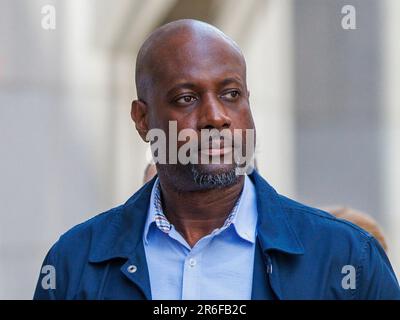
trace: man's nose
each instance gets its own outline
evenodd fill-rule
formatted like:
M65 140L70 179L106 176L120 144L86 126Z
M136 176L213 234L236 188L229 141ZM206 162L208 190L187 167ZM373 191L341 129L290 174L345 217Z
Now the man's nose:
M217 95L210 94L203 98L203 102L201 106L201 113L199 119L199 129L212 129L214 128L220 130L230 127L232 122L230 117L227 112L226 108L223 103Z

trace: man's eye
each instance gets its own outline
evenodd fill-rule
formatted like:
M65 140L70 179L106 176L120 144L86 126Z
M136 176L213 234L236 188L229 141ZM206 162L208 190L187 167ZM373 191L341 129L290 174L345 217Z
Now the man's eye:
M222 97L229 100L233 100L237 99L240 95L240 92L237 90L233 90L223 94Z
M176 100L175 101L180 104L189 104L197 100L198 99L193 96L186 95L181 97Z

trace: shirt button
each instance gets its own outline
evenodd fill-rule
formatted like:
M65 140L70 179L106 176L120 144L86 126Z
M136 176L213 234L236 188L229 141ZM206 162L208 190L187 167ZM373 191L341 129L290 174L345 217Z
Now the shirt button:
M190 258L189 261L189 263L190 267L194 267L196 264L197 263L195 259L194 258Z
M135 273L137 271L137 267L134 265L129 265L127 269L128 272L131 273Z

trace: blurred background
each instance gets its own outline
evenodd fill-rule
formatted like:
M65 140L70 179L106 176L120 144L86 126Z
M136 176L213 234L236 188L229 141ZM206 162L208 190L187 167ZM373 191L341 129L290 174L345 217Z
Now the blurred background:
M251 103L257 129L257 159L260 173L281 193L312 206L346 205L368 213L380 223L387 238L390 258L396 272L400 273L400 44L400 0L146 0L0 0L0 299L31 299L43 259L47 251L60 235L76 224L123 202L141 186L146 162L147 147L139 138L130 119L130 103L136 96L134 81L134 64L138 47L152 30L163 23L180 18L195 18L214 24L235 40L242 48L248 64L248 83L251 93ZM343 5L353 5L356 11L356 29L348 30L342 27ZM46 16L42 11L44 5L53 5L56 15L55 30L43 28L42 23Z

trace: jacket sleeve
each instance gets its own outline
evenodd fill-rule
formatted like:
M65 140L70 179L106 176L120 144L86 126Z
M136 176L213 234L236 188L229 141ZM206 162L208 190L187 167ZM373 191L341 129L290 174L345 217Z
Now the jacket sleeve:
M56 260L57 243L52 246L52 247L47 254L42 264L40 271L38 280L34 294L33 300L57 300L57 258Z
M372 300L378 300L382 299L387 300L396 300L400 299L400 288L394 272L390 263L384 251L377 241L372 237L366 242L361 255L361 263L360 263L358 276L360 281L356 283L360 286L359 293L359 299Z

